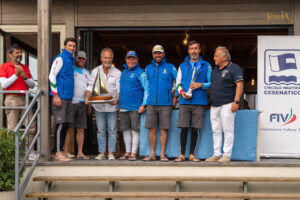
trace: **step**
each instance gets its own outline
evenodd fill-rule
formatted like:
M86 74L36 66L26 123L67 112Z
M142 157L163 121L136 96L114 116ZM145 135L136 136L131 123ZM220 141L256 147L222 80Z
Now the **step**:
M182 198L199 198L222 199L300 199L300 193L241 193L230 193L208 192L38 192L26 194L26 198L70 198L68 199L77 198L135 198L160 198L158 199L173 198L177 199Z
M181 176L127 176L39 176L33 178L33 181L56 182L73 182L96 181L177 181L182 182L180 181L201 182L300 182L300 177L203 177Z

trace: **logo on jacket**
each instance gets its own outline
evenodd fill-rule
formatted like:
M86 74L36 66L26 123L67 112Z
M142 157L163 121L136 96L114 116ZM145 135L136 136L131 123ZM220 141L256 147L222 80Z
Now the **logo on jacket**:
M134 73L132 73L130 77L133 78L134 77Z
M271 50L266 50L264 54L265 72L265 84L270 85L274 84L277 85L282 84L286 85L295 84L297 85L300 84L300 75L299 71L300 55L300 50L289 50L273 49L269 49Z
M224 78L228 72L228 70L223 70L221 73L221 77L223 77Z
M167 74L167 70L165 69L164 68L163 74Z

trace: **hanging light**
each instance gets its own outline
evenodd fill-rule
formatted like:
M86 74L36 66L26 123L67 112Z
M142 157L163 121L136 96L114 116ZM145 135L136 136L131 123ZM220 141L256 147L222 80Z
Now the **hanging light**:
M253 77L251 80L251 86L254 86L255 84L255 79Z
M187 33L185 33L185 37L183 41L183 44L186 45L188 44L189 39L190 35Z

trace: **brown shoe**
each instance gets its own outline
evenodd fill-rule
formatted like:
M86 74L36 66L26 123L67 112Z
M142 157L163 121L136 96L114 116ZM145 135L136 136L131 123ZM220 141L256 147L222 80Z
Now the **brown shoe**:
M227 163L231 161L230 158L230 157L225 156L221 156L223 157L218 160L219 163Z
M213 156L205 160L207 162L219 162L217 161L221 158L217 156Z

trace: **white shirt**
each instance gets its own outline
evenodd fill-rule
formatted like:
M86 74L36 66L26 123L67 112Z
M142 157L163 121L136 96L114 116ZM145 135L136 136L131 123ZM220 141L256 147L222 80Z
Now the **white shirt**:
M85 68L80 68L76 66L74 66L74 95L72 101L73 104L80 103L85 101L85 93L86 89L88 86L88 81L90 78L91 72Z
M88 82L88 86L86 90L92 92L97 75L98 71L98 67L100 69L100 73L102 74L108 90L108 94L103 94L103 96L107 96L108 95L112 96L114 100L119 92L120 88L120 81L121 71L114 67L110 67L110 68L107 76L103 70L103 66L101 65L92 70L92 72L90 78ZM93 107L96 111L101 112L114 112L119 110L119 104L113 105L108 104L110 103L105 103L103 104L92 104Z

